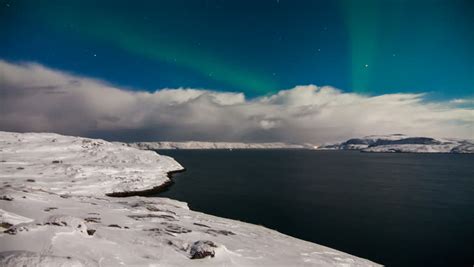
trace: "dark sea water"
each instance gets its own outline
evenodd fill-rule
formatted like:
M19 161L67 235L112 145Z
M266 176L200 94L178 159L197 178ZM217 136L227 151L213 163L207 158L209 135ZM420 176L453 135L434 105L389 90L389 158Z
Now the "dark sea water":
M188 170L174 177L175 184L167 191L158 195L168 197L187 202L192 209L215 215L263 225L267 227L292 236L324 245L389 266L474 266L474 155L432 154L406 154L364 153L349 151L271 150L161 150L160 154L172 156Z

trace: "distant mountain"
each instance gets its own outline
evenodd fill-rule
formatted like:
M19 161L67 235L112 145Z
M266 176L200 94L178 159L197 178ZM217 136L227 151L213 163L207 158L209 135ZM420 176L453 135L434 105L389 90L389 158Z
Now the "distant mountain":
M266 143L249 143L227 142L212 142L190 141L185 142L142 142L130 143L126 144L126 145L144 150L171 149L312 149L315 147L313 145L305 144L289 144L280 142Z
M392 135L374 135L361 138L353 138L341 143L329 144L318 147L319 150L359 150L363 152L389 152L412 153L474 153L474 140L452 139L438 139L427 137L416 137L399 134L394 134Z
M222 142L207 142L197 141L175 142L165 141L153 142L120 143L123 145L145 150L174 149L306 149L329 150L358 150L364 152L389 152L412 153L474 153L474 140L449 138L437 139L429 137L421 137L409 136L401 134L394 134L390 135L372 135L360 138L352 138L346 141L340 143L326 144L318 147L311 144L290 144L281 142L263 143Z

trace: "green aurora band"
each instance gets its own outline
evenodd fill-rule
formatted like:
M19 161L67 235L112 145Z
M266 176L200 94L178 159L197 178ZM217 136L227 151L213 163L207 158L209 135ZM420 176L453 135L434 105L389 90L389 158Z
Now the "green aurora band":
M209 51L197 48L191 44L187 44L183 42L170 40L160 36L160 31L144 24L129 22L125 23L120 14L108 13L105 20L101 13L94 9L84 10L80 6L74 7L70 4L49 9L38 7L37 11L40 19L59 30L66 30L67 25L73 23L77 31L86 38L92 38L96 40L106 42L127 52L149 59L188 68L210 79L230 85L243 91L261 95L274 92L279 88L275 78L268 75L258 75L255 71L229 64Z
M351 67L351 78L352 82L351 87L354 92L363 93L368 93L368 90L372 73L371 68L376 59L377 49L377 30L379 10L378 2L374 0L361 3L348 0L343 0L340 5L342 12L348 31L350 43Z

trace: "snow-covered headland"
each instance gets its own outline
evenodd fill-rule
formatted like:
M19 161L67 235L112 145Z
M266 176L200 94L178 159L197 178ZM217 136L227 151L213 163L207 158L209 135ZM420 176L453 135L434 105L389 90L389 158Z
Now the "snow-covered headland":
M474 140L458 139L438 139L427 137L416 137L399 134L392 135L374 135L361 138L353 138L341 143L330 144L321 146L317 149L322 150L359 150L363 152L390 152L413 153L474 153Z
M315 147L309 144L290 144L281 142L265 143L251 143L229 142L209 142L197 141L175 142L164 141L160 142L143 142L127 143L126 145L137 148L147 150L172 149L309 149Z
M0 250L0 266L7 266L224 266L377 266L372 262L322 246L290 237L264 227L217 217L189 210L186 203L164 198L134 196L125 198L111 197L115 195L138 193L158 188L169 182L168 173L181 170L182 166L170 157L162 156L150 151L145 151L104 141L46 133L18 133L0 132Z

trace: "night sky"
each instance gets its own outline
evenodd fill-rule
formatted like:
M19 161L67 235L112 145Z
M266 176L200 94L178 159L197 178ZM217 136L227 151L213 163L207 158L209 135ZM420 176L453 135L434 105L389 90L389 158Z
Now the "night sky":
M66 0L54 1L0 0L0 130L23 132L51 132L124 141L189 141L283 142L320 144L368 135L401 133L416 136L474 138L474 0L330 0L325 1L255 0L231 1L227 0L113 1Z
M0 0L0 59L12 62L33 62L78 75L97 78L127 89L153 91L162 88L190 87L222 91L243 92L249 98L275 93L279 90L307 84L329 85L345 91L373 95L402 92L428 92L433 99L447 99L472 97L474 90L474 2L454 0L437 1L433 0L331 1L250 0L240 1L209 0L137 1L28 1Z

